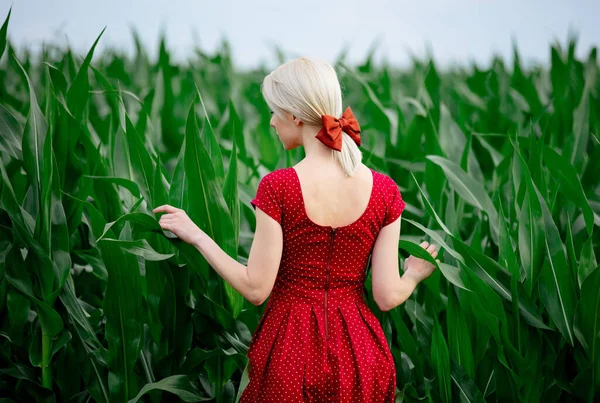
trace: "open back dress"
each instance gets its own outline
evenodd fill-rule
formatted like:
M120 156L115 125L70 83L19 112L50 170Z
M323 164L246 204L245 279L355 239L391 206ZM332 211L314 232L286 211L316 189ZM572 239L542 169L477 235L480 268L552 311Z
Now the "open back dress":
M258 207L282 225L283 234L283 251L279 269L272 292L252 339L247 354L249 361L248 383L241 396L241 403L326 402L394 402L396 375L393 358L380 324L366 303L363 291L368 261L380 228L398 219L405 206L398 185L388 176L371 169L373 184L367 207L361 216L351 224L335 228L314 223L307 215L299 179L295 168L279 168L264 176L259 183L256 196L251 202L254 208Z

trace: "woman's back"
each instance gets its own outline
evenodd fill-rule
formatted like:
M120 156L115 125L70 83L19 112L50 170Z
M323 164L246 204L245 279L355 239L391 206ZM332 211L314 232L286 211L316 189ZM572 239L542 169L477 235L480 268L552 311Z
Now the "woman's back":
M242 396L242 402L294 401L394 402L395 374L394 362L380 325L364 300L363 287L369 258L380 229L398 219L405 205L396 183L388 176L361 165L354 178L339 178L325 170L318 172L302 166L278 169L262 178L252 205L261 209L281 224L284 238L283 254L274 287L249 349L250 381Z
M326 226L331 226L335 228L345 226L357 220L367 208L374 185L372 170L362 163L353 177L345 177L343 171L332 161L331 168L303 162L293 167L300 183L306 214L313 222Z

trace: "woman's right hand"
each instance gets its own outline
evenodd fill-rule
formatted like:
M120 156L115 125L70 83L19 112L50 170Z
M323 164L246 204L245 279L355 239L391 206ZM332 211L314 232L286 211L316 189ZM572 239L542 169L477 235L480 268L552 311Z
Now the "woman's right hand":
M405 267L404 274L409 276L420 282L430 276L436 268L435 265L423 259L415 257L411 255L405 260L404 269ZM419 245L427 250L434 259L437 256L438 252L436 248L436 245L430 244L426 241L424 241ZM439 259L435 259L439 263Z

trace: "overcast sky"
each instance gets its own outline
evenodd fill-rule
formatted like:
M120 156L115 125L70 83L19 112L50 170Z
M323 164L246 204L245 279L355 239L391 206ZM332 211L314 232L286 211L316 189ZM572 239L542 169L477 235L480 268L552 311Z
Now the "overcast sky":
M422 57L428 47L441 67L456 62L465 64L473 60L484 67L495 52L511 58L513 37L525 61L547 62L549 58L549 44L556 40L564 44L570 31L578 34L578 56L587 55L590 49L600 43L600 0L502 0L422 0L418 1L392 0L345 1L307 0L293 2L282 0L159 1L141 0L22 0L14 2L9 29L9 38L19 47L26 45L38 50L42 42L69 43L78 52L84 54L104 27L107 27L97 50L113 45L130 51L134 48L130 27L135 25L151 56L156 55L160 30L166 30L168 46L178 59L185 57L196 42L204 51L212 53L223 37L230 40L235 64L244 67L253 67L265 60L270 66L276 63L273 44L279 45L289 58L304 55L313 56L334 61L346 44L349 48L348 59L351 63L363 61L374 41L379 40L376 61L385 57L392 63L405 66L410 59L410 51ZM3 20L12 3L1 0L0 10Z

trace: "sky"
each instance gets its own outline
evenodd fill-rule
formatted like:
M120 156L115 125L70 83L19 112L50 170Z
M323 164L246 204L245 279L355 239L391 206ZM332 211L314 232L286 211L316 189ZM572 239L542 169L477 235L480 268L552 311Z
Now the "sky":
M585 57L592 47L600 45L600 0L520 0L423 0L417 1L359 0L306 0L294 2L282 0L159 1L147 0L18 0L13 3L8 36L17 49L27 46L34 50L40 48L43 43L68 44L83 56L106 25L106 30L97 48L114 47L132 52L134 48L132 30L134 25L150 55L156 57L160 32L166 32L167 44L175 59L181 60L190 54L195 44L210 55L225 38L231 43L234 63L241 68L252 68L263 62L270 66L277 65L275 45L282 49L287 59L300 56L313 56L334 62L345 46L348 50L347 61L352 64L364 61L371 48L376 45L374 59L378 63L385 59L394 65L408 66L413 54L421 58L431 54L439 67L475 62L482 67L488 65L493 55L498 54L511 61L514 41L525 63L548 63L550 55L550 44L557 41L565 45L571 32L577 35L577 55ZM0 0L0 11L3 20L12 4L6 0Z

